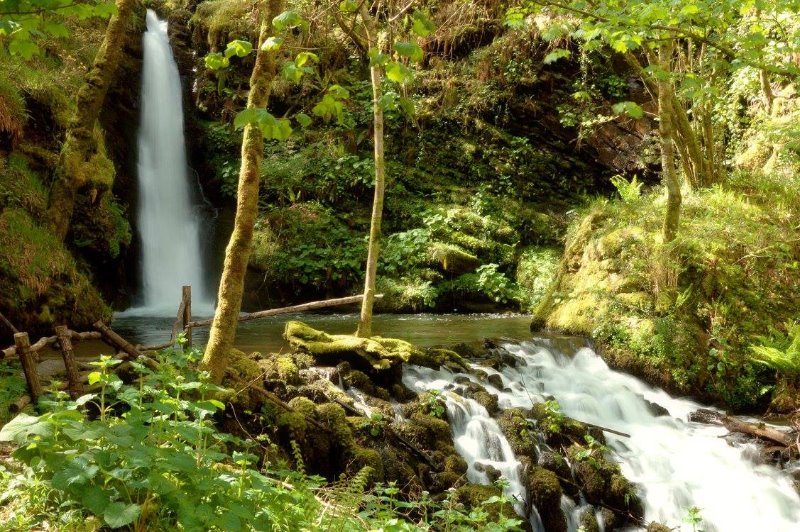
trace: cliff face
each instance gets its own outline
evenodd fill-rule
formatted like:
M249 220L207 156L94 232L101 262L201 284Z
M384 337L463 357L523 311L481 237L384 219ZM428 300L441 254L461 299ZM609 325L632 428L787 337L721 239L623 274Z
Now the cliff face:
M103 35L103 22L74 23L69 29L70 36L44 45L44 54L28 61L6 55L0 55L0 77L6 81L0 85L0 102L11 102L14 119L0 141L0 299L0 309L16 327L34 334L51 332L53 325L64 322L77 329L87 329L95 320L110 318L109 303L119 300L126 275L126 266L132 233L128 218L135 173L135 142L131 141L136 131L141 21L142 11L131 22L129 36L116 79L110 90L95 133L100 140L101 151L94 161L95 179L114 183L109 191L84 190L80 193L70 232L63 244L41 224L54 169L67 123L74 110L74 98ZM10 340L10 331L0 330L2 344Z

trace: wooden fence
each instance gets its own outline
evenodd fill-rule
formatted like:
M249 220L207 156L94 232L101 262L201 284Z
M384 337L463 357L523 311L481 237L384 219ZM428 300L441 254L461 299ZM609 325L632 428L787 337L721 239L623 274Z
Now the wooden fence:
M101 321L92 324L96 331L78 332L70 329L65 325L55 326L55 336L43 337L31 345L28 332L20 332L0 313L0 318L14 333L15 345L4 349L0 350L0 360L15 356L20 359L30 395L23 396L11 406L12 413L21 409L31 401L35 402L44 393L38 373L36 353L47 346L51 346L60 350L66 370L68 388L70 396L75 399L83 393L83 379L78 370L72 345L72 341L99 340L124 353L123 360L133 360L144 356L143 352L174 346L180 332L185 332L188 347L192 347L192 329L212 325L213 319L193 321L191 306L191 286L183 286L181 302L172 329L170 341L161 345L149 346L133 345ZM363 299L363 295L358 295L302 304L250 313L240 314L238 321L248 321L273 316L357 303ZM383 295L379 294L374 297L379 300Z

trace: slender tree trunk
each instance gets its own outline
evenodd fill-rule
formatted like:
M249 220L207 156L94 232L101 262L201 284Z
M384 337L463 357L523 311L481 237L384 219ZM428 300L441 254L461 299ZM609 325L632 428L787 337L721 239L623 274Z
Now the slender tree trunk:
M774 98L774 93L773 93L769 77L769 73L764 69L760 69L760 80L761 86L765 101L766 110L768 115L771 115L772 113Z
M383 109L380 104L381 96L381 84L383 77L383 70L381 66L376 65L371 68L371 78L373 95L374 139L375 188L369 238L365 285L357 336L364 337L372 337L372 318L374 301L377 265L385 188L384 141L384 122ZM367 32L369 50L378 47L377 25L367 11L366 5L362 3L361 8L361 13Z
M247 124L244 129L241 153L242 157L237 190L237 206L233 230L226 251L223 270L218 293L218 303L202 363L211 374L212 382L220 383L224 376L230 352L234 344L244 285L244 280L251 251L254 226L258 212L258 199L260 176L260 167L263 157L264 144L262 132L255 124ZM266 107L276 70L275 53L261 50L261 44L269 37L271 20L282 10L282 0L269 0L267 12L261 25L255 63L250 80L250 90L247 109Z
M682 200L680 186L675 170L675 162L673 146L673 122L670 117L673 107L671 81L667 79L659 79L658 84L659 128L661 140L662 176L667 192L667 208L662 230L664 241L669 242L675 239L679 225L680 209ZM659 51L659 57L662 67L668 67L671 56L671 49L672 43L662 45Z
M46 215L46 224L63 242L69 229L78 190L92 180L97 159L105 157L94 131L98 117L121 56L125 33L135 0L116 0L117 12L111 17L102 43L95 57L93 65L78 93L76 111L68 126L54 175L54 182L50 192L48 209ZM109 184L100 182L101 186Z

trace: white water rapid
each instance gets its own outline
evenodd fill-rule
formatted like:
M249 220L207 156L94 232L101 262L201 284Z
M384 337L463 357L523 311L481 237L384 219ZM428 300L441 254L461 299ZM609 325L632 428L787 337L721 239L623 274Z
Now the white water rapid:
M503 346L518 360L516 368L505 367L500 371L480 366L483 371L500 375L503 385L502 390L482 381L488 392L498 395L501 408L530 407L532 403L555 397L564 413L574 418L630 434L629 439L606 432L607 443L613 450L610 458L619 462L625 476L636 484L644 502L647 521L659 521L676 530L692 531L692 526L683 522L690 507L698 507L703 521L699 528L708 532L753 531L787 532L800 530L800 499L789 476L773 467L758 462L758 455L750 445L732 446L722 437L728 432L723 428L688 422L687 415L702 405L675 398L632 377L612 370L591 349L582 348L569 355L559 352L549 340L539 340ZM453 386L453 373L409 366L404 375L404 382L413 389L438 389L444 392ZM483 424L486 434L475 434L470 446L503 446L493 442L504 438L498 429ZM454 439L464 438L467 433L462 427L480 419L484 413L466 413L453 424ZM472 470L482 457L476 452L457 445ZM669 415L657 415L649 402L668 410ZM573 531L577 526L573 516L566 515ZM512 483L517 482L519 472L510 471ZM575 505L568 502L561 507L570 511Z
M142 306L126 311L125 315L152 316L174 316L181 298L181 286L192 285L192 303L194 314L208 314L213 312L213 301L206 295L204 269L200 249L200 217L192 206L183 127L182 93L179 75L169 42L166 21L159 20L153 10L148 10L146 17L147 30L143 37L144 53L141 100L141 121L138 139L139 157L138 167L139 193L138 222L142 245L142 269L143 295Z

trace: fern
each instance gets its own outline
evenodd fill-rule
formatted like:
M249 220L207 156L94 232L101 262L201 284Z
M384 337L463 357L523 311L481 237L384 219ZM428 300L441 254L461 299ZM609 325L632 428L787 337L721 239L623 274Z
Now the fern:
M776 339L765 337L757 337L762 344L757 346L749 346L753 354L752 359L756 362L781 372L792 374L800 374L800 323L786 323L787 334Z

